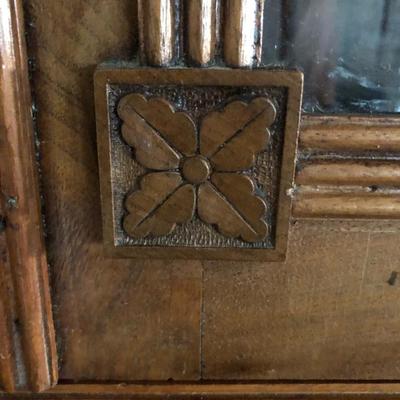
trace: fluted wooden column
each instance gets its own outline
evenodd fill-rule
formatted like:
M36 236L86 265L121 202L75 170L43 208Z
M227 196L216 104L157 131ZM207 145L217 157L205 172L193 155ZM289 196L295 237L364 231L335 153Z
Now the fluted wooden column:
M262 42L262 30L263 0L226 0L224 12L224 56L226 64L233 67L250 67L255 65L260 62Z
M139 32L141 58L142 62L146 63L153 66L166 66L171 63L175 55L175 17L175 0L138 0Z
M189 62L193 64L203 66L213 61L215 56L219 23L219 0L186 0L184 4L186 8L185 19L187 26L185 39Z
M262 25L264 0L182 0L179 4L174 0L138 0L140 51L142 63L152 66L169 66L182 60L177 60L185 54L188 65L205 66L210 65L217 59L232 67L253 67L258 65L261 59L262 37ZM221 61L220 52L221 46L223 48Z

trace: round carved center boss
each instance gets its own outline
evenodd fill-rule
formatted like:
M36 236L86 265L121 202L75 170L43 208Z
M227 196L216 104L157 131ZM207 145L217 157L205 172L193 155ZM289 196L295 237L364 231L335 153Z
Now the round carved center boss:
M185 179L189 182L195 184L199 184L205 182L209 176L211 171L211 168L208 160L203 157L199 156L195 156L190 158L185 159L182 166L182 173Z

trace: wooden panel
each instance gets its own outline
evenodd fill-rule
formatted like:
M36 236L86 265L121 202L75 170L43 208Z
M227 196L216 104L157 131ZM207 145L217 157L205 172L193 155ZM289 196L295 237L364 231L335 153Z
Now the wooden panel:
M96 65L108 58L130 58L134 49L131 42L137 26L131 0L69 0L61 3L44 0L33 0L28 3L28 21L32 27L30 47L36 63L34 81L38 112L37 124L40 136L42 177L47 231L47 242L53 281L53 298L60 357L60 378L69 380L96 379L113 380L155 379L197 379L199 375L201 268L198 262L167 263L111 259L104 256L101 229L99 178L97 166L93 90L93 73Z
M61 377L64 381L109 380L221 379L399 379L397 359L399 321L396 305L399 301L397 287L397 245L399 228L392 224L375 227L367 223L342 224L334 221L298 222L293 226L289 259L286 263L204 263L205 286L202 294L202 263L190 260L179 262L112 260L103 255L103 249L92 93L92 74L96 64L107 59L131 59L136 49L132 46L137 24L134 3L128 0L74 0L55 2L44 0L30 0L27 4L32 54L35 59L34 87L37 98L44 196L48 235L48 246L53 278L53 292L59 342ZM47 395L62 398L70 391L80 398L121 396L142 397L144 392L160 397L188 395L213 397L212 391L242 398L244 393L266 398L275 396L276 391L288 395L346 396L350 398L358 391L374 398L386 391L398 395L398 386L285 386L279 385L254 387L236 386L202 389L198 386L131 387L67 385L55 389ZM379 119L363 136L364 125L360 119L350 118L344 135L332 135L330 130L309 129L311 139L303 141L303 149L352 152L366 148L374 151L397 152L396 120ZM308 124L334 127L339 121L315 119ZM336 137L331 148L320 144ZM355 141L349 140L349 131L356 131ZM387 134L375 126L387 124Z
M303 222L292 225L287 263L234 263L226 264L209 262L205 264L203 339L203 378L211 379L399 379L398 364L400 350L398 307L400 295L396 272L400 269L399 226L373 226L360 223L344 223L332 221Z
M48 279L48 269L42 233L40 204L32 116L32 106L28 76L28 63L25 44L24 19L21 1L16 0L5 0L0 3L1 24L0 29L0 46L2 66L0 80L1 95L0 100L0 112L2 128L0 153L1 189L2 228L8 250L0 258L1 276L1 346L1 384L9 391L23 388L38 391L43 390L54 384L57 379L57 360Z

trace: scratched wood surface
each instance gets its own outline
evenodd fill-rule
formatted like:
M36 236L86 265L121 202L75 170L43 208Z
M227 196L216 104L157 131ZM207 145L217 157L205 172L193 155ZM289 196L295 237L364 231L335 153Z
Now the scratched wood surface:
M134 39L137 35L136 9L130 0L74 0L51 2L47 0L29 0L26 4L28 18L31 56L35 59L34 88L38 112L37 116L47 237L59 355L60 377L63 382L102 381L233 379L399 379L399 314L400 288L396 273L400 271L398 246L399 226L394 223L322 221L298 221L290 228L289 259L284 263L169 261L147 261L112 259L103 256L100 202L96 149L92 75L96 65L106 59L130 59L135 53Z

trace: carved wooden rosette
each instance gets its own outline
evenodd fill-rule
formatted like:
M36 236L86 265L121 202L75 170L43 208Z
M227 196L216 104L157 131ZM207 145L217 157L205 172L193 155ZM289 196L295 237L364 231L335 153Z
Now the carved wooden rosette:
M302 84L302 74L291 72L212 70L172 70L140 69L100 70L96 73L96 98L100 168L102 188L105 240L112 254L141 257L145 254L157 256L252 259L281 259L285 253L291 197L287 193L292 186Z
M262 199L254 194L255 185L251 177L239 174L253 167L257 154L266 150L269 138L269 128L274 121L276 112L273 103L265 98L255 98L249 103L234 101L226 105L222 110L207 114L202 121L197 139L195 123L187 113L175 111L173 106L163 98L153 98L148 101L143 95L129 94L120 100L118 106L119 117L123 120L122 135L126 142L135 149L136 160L146 169L161 171L156 173L150 172L142 178L139 190L128 196L126 204L129 213L123 220L124 229L131 237L145 237L149 235L167 235L173 231L177 223L183 223L191 220L196 211L202 221L216 226L219 231L227 236L253 242L265 239L268 229L265 219L266 204Z

